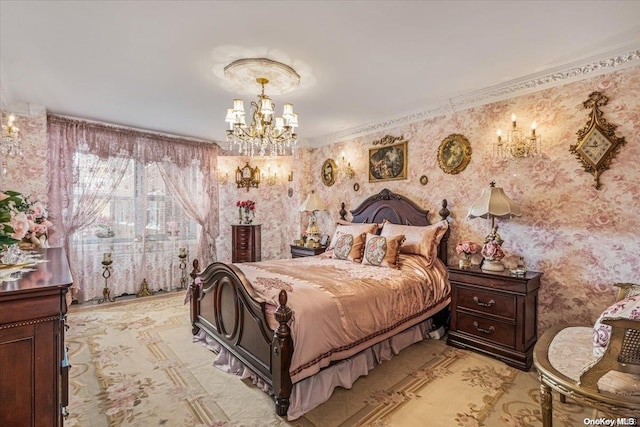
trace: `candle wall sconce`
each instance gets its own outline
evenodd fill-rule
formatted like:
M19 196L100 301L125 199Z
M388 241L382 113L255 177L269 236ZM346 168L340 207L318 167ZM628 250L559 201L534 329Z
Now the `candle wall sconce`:
M246 188L247 192L251 188L258 188L260 183L261 173L258 167L252 168L247 161L244 167L236 169L236 180L237 188Z
M276 184L277 180L277 172L274 172L272 175L270 169L268 169L267 178L267 184L270 186L272 186Z
M186 289L187 278L186 277L187 253L186 248L179 248L179 252L178 256L179 260L179 269L181 270L180 281L179 280L180 286L176 290Z
M112 257L111 253L104 253L102 262L103 268L102 276L105 281L103 289L103 294L102 298L98 300L98 304L106 302L113 302L116 300L112 298L111 299L110 290L108 286L108 279L110 278L112 270Z
M289 182L293 181L293 171L290 171L288 175L288 180Z
M218 181L220 184L225 185L228 183L229 175L229 174L225 172L226 173L219 172L218 177Z

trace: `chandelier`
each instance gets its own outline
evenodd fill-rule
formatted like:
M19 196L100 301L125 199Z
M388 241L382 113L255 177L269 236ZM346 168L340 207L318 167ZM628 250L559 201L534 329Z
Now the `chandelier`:
M275 118L275 106L270 97L265 94L265 85L270 83L270 75L277 81L281 94L283 85L289 90L298 85L300 77L292 68L284 64L264 58L250 58L232 62L224 69L226 78L237 82L250 76L256 76L255 81L261 89L256 101L251 101L249 114L251 123L247 123L244 101L240 99L234 99L232 108L228 108L225 120L229 125L227 132L227 139L230 144L230 149L236 149L240 155L253 156L257 154L264 157L267 153L271 156L278 156L292 153L297 141L297 135L294 130L298 125L298 115L294 113L292 104L284 104L282 116Z
M541 146L540 148L541 139L539 135L536 135L536 122L534 121L531 126L531 132L529 136L525 136L521 130L517 128L515 114L512 114L511 119L512 123L512 127L503 138L501 129L497 130L497 141L494 143L493 152L494 157L503 159L512 158L519 158L532 157L541 155Z
M15 116L11 113L7 119L6 123L2 124L2 134L0 138L0 154L2 157L1 171L3 174L7 174L6 165L6 158L10 156L18 155L22 154L20 147L21 139L19 133L19 128L14 124L15 120ZM1 115L4 119L4 114Z

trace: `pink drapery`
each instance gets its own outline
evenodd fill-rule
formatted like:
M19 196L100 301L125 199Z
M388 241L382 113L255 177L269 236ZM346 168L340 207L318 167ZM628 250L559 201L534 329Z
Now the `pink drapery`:
M50 237L50 245L55 246L64 246L74 273L74 266L82 266L81 260L75 260L70 247L70 240L74 233L91 224L106 204L105 200L112 196L132 159L144 165L154 165L159 168L166 186L181 206L184 212L198 223L202 230L198 244L197 257L208 262L216 261L215 240L218 234L218 192L215 184L217 152L218 148L215 144L199 142L119 127L52 115L48 115L47 132L48 145L47 158L49 175L48 180L49 208L54 225L54 231ZM89 157L108 162L109 173L105 173L98 167L83 165L84 170L91 170L91 175L83 177L88 185L78 185L79 169L76 153L85 153L93 155ZM74 278L81 276L76 269ZM144 251L141 264L145 264ZM88 156L82 156L85 162Z

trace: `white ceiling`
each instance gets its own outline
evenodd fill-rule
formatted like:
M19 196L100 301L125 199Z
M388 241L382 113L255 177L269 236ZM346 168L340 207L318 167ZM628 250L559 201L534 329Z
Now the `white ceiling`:
M287 60L312 76L301 87L283 96L272 96L279 112L284 102L292 102L300 117L299 136L314 142L434 105L458 96L621 49L640 47L640 1L251 1L0 1L0 93L3 110L22 102L44 106L50 112L208 140L225 140L224 114L237 94L227 91L212 70L220 61L220 52L232 52L228 59L235 59L241 52Z

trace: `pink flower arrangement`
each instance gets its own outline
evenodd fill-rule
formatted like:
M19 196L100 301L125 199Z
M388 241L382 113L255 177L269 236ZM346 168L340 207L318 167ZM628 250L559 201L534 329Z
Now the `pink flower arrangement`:
M40 202L31 200L30 196L23 196L21 193L13 191L0 192L0 244L11 244L19 242L21 240L35 244L39 246L46 246L48 231L53 224L48 220L48 212L44 205Z
M254 211L255 209L255 202L251 200L247 200L243 201L237 201L236 206L240 208L244 208L245 211Z
M474 242L469 241L465 241L458 244L455 249L458 255L463 255L468 259L473 254L478 253L481 249L479 245Z

